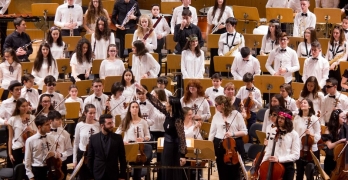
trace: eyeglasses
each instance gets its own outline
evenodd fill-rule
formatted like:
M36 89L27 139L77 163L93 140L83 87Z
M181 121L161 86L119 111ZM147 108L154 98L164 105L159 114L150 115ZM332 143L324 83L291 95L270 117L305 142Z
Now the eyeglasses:
M287 41L289 39L285 38L281 38L283 39L280 39L280 41Z
M331 85L331 86L329 85L325 85L325 88L330 88L335 87Z
M56 83L48 83L47 86L56 86Z
M270 114L271 117L275 117L279 116L275 113Z

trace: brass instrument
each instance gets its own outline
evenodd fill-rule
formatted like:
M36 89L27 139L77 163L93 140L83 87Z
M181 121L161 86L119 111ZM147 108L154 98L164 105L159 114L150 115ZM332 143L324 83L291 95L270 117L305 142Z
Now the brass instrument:
M69 36L73 36L73 29L70 28L70 32ZM70 23L73 23L73 19L71 17L71 13L70 15Z
M134 14L136 10L136 4L137 6L136 2L128 12L126 15L126 16L121 25L121 27L124 27L126 23L128 23L130 19L129 17L130 15L134 15Z
M340 54L335 56L332 60L329 61L330 67L333 63L338 62L339 59L343 57L346 52L346 51L345 47L343 53ZM334 72L335 71L338 69L338 65L337 64L334 68Z
M306 25L305 18L302 17L300 20L300 22L298 26L298 35L299 37L303 37Z
M225 24L222 22L217 25L213 27L215 28L212 29L211 35L212 34L219 30L219 26Z
M231 50L224 54L224 56L232 56L235 50L237 50L242 43L242 39L241 37L240 43L232 48Z

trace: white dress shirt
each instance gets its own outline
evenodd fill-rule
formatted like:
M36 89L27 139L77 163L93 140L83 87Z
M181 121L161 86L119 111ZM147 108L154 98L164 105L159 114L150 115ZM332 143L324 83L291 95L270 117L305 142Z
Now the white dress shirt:
M77 97L75 98L77 99L73 99L71 96L65 100L65 103L70 102L79 102L80 104L80 108L79 115L81 118L82 114L80 113L84 110L83 107L84 109L83 104L83 100L81 98Z
M12 65L9 64L8 61L5 61L0 64L0 76L1 88L8 89L9 86L11 81L16 80L17 80L20 82L21 82L22 70L21 64L17 63L18 62L13 62ZM12 66L14 71L12 72L9 71L10 65L11 66Z
M272 50L268 58L265 66L266 68L272 75L278 72L279 68L285 68L289 71L282 74L280 76L284 76L286 84L293 80L292 79L292 73L297 71L301 68L300 67L298 59L297 54L294 50L288 47L284 48L287 50L284 52L280 52L281 48L279 46L279 48ZM273 62L273 66L272 68L272 64Z
M303 82L307 82L305 81L311 76L315 76L321 88L323 88L325 85L329 75L329 70L330 66L328 61L320 55L316 58L319 60L313 60L313 58L311 57L306 59L304 63L303 69L303 73L302 78Z
M111 32L108 40L106 40L103 38L99 39L101 40L96 40L94 32L91 36L91 40L92 52L94 52L95 56L95 59L103 59L107 58L107 53L108 55L107 49L110 44L116 44L115 42L115 38L114 33Z
M207 88L205 91L205 96L208 97L210 105L211 106L215 106L215 98L220 95L224 95L224 88L220 86L217 88L216 88L214 86Z
M287 109L291 111L292 111L292 115L294 116L298 114L298 109L296 105L296 100L292 98L289 96L288 95L285 99L284 97L285 103L286 110Z
M309 126L312 126L309 128L310 134L314 134L314 142L311 148L312 151L314 152L318 150L317 142L321 139L321 128L320 123L318 120L317 122L318 118L316 115L312 115L310 118L310 124ZM298 115L294 117L293 123L294 129L298 134L300 139L304 136L306 136L305 132L308 126L307 124L308 124L308 117L301 117ZM300 145L300 146L302 150L302 142Z
M302 8L301 10L301 5L300 1L302 0L289 0L288 5L289 8L293 9L294 12L301 12Z
M336 108L339 109L343 110L346 114L347 113L348 105L348 98L346 95L339 93L341 92L336 91L335 95L335 98L329 96L332 96L329 94L327 94L324 98L321 108L321 116L325 116L324 117L320 119L321 126L322 125L324 125L329 122L330 116L332 112L335 108L335 105L337 104ZM336 103L336 102L336 98L340 100Z
M122 95L123 96L127 99L126 100L125 102L129 103L129 102L133 101L133 98L136 97L136 88L134 84L130 85L132 86L126 87L125 85Z
M81 6L75 3L73 8L68 8L68 4L66 3L59 6L56 11L54 22L55 25L61 27L61 29L69 29L68 27L64 27L65 24L70 22L77 23L76 27L73 28L76 29L83 24L83 11Z
M86 151L86 146L88 145L90 136L94 134L96 134L100 132L100 126L98 121L94 121L96 122L92 124L87 124L87 123L80 121L82 122L77 123L75 130L74 142L73 149L73 163L78 163L77 160L77 152L78 148L82 151Z
M235 46L239 44L240 44L238 48L233 52L232 56L237 56L235 55L239 54L241 48L245 46L245 42L244 37L243 35L235 31L231 33L234 35L228 35L227 36L228 32L221 34L219 39L218 46L218 55L221 56L228 52Z
M183 79L194 78L203 78L204 73L205 71L204 64L205 60L204 53L202 50L200 50L201 54L198 58L195 53L188 49L189 50L183 50L181 56L181 70L183 78Z
M31 74L35 77L34 82L38 85L38 89L41 90L42 90L44 83L44 78L49 75L52 75L57 81L59 75L57 63L55 60L52 62L52 66L49 67L46 59L45 57L43 63L39 72L33 69Z
M92 60L90 63L84 60L82 64L78 62L76 55L76 53L74 53L71 58L70 62L70 66L74 65L75 66L75 70L74 74L72 73L70 74L74 77L76 77L81 74L86 74L86 72L89 72L92 66Z
M213 25L215 26L220 24L223 23L225 24L226 20L230 17L234 17L231 7L227 6L225 6L225 8L224 12L219 21L218 20L218 19L220 15L221 9L219 8L215 11L215 15L212 14L214 9L213 5L212 7L209 8L207 15L207 20L209 25Z
M82 0L74 0L74 4L78 4L78 5L82 6ZM67 3L67 0L64 0L64 3Z
M208 101L203 97L198 97L194 100L190 99L190 101L186 103L183 101L184 97L183 96L180 100L182 107L188 107L193 109L193 114L195 115L197 110L197 115L200 115L202 120L205 121L206 121L211 117L210 108Z
M151 53L153 53L156 48L157 50L157 37L156 33L152 32L154 33L151 33L145 41L145 46L147 50ZM138 40L142 40L143 38L138 36L138 30L135 30L133 37L132 45L134 41Z
M269 125L274 123L272 121L271 123L270 116L270 109L268 109L265 111L264 120L262 124L262 132L265 132L265 134L268 126Z
M262 108L262 97L261 93L259 89L255 87L254 86L251 92L253 96L253 99L254 105L255 106L251 107L250 111L255 112L257 112L257 110ZM250 91L246 89L246 86L242 86L238 91L236 98L243 100L249 97Z
M0 0L0 7L2 7L1 11L0 9L0 14L3 15L7 10L11 2L11 0Z
M115 117L117 115L121 115L121 119L123 120L122 116L126 116L125 115L128 109L124 107L123 103L127 102L125 96L121 95L120 97L116 99L114 95L112 95L110 101L110 105L112 110L113 109L111 112L112 116Z
M65 130L61 127L56 128L57 132L51 130L54 128L51 127L51 129L50 133L47 133L54 137L55 142L58 142L58 144L57 151L62 154L61 160L64 161L68 158L67 157L72 155L73 153L72 142L71 144L70 134ZM57 138L59 138L58 141L57 140Z
M215 115L213 117L209 134L209 137L208 140L213 142L214 138L223 139L225 138L226 128L225 121L224 121L222 113L221 113L217 111ZM226 118L226 123L227 121L230 126L230 128L228 128L228 132L233 133L241 131L244 132L244 136L248 134L248 129L247 129L245 124L244 119L240 113L238 111L234 110L233 110L230 115Z
M338 8L339 2L339 0L315 0L316 6L318 9L319 7L326 8Z
M234 78L234 80L243 80L243 76L248 72L254 75L260 75L261 71L260 66L260 62L256 58L251 55L250 54L248 60L243 60L242 56L239 52L235 57L232 63L231 72Z
M50 93L47 91L43 93L43 94L47 94L51 95L51 103L54 108L59 104L58 108L55 109L62 115L65 115L66 113L66 109L64 101L64 96L61 94L56 92ZM40 98L41 97L42 93L39 97L39 100Z
M100 67L99 75L100 79L105 79L105 77L110 76L122 76L123 73L125 69L123 61L119 59L112 60L104 59L101 64Z
M125 142L136 141L136 140L139 135L139 138L146 138L150 139L151 138L148 125L147 124L146 120L142 119L136 124L131 123L129 124L129 128L128 130L124 132L124 136L123 141Z
M314 99L313 94L311 93L306 97L302 97L300 96L298 100L302 101L305 98L307 98L311 100L313 104L313 108L317 116L318 112L319 111L320 111L322 107L322 105L324 98L324 94L322 92L318 92L318 97Z
M64 50L65 45L64 41L62 46L58 46L57 43L53 42L51 47L50 48L51 53L54 59L59 59L64 58Z
M146 53L143 57L142 55L140 60L138 55L137 57L134 53L132 58L133 62L132 67L132 71L134 75L135 79L136 82L140 82L141 78L144 74L148 74L148 78L156 78L158 74L160 69L160 65L159 64L150 53Z
M333 59L336 55L338 55L342 53L344 53L344 55L339 59L337 63L338 63L342 61L347 61L348 53L348 46L346 41L341 45L338 44L340 43L335 41L333 45L330 44L330 42L328 42L328 47L325 59L329 61Z
M196 123L196 121L191 120L193 121L191 125L192 126L186 126L184 125L185 138L192 138L196 139L203 140L202 135L201 137L200 129L199 127L195 127Z
M316 20L316 15L311 12L308 10L307 9L307 13L302 13L304 12L297 13L294 20L293 35L295 37L303 37L304 35L304 31L309 27L313 27L315 30ZM308 16L302 16L302 14L306 14Z
M297 53L298 57L306 57L304 58L312 57L311 48L311 43L300 42L300 44L298 46Z
M266 54L269 54L272 50L277 48L279 47L279 43L277 46L275 43L275 39L274 42L271 38L267 38L267 34L263 36L261 48L260 53L261 55L261 51L262 52Z
M84 107L88 104L93 104L96 108L96 113L95 117L98 121L101 114L102 116L104 109L105 111L106 104L105 104L109 97L107 95L103 94L99 97L97 97L102 99L100 101L98 100L96 95L94 94L93 94L89 96L84 100L84 104L83 107Z
M11 126L13 130L12 146L11 149L14 150L21 148L25 145L25 143L21 135L24 129L25 129L29 126L31 130L36 131L37 131L37 128L34 121L35 117L35 116L32 115L31 114L28 122L32 122L29 124L24 124L21 117L18 114L17 116L13 116L8 120L7 124Z
M165 119L165 115L158 110L152 105L150 101L146 99L144 102L137 101L139 104L140 110L142 114L143 115L147 116L147 118L143 117L144 121L145 119L150 129L150 131L159 131L163 130L163 124ZM145 101L145 105L143 104Z
M171 21L171 33L174 34L174 28L176 24L180 24L182 21L182 13L184 6L182 5L177 7L176 7L173 12L173 15ZM192 6L188 6L188 7L192 14L191 23L194 23L192 24L197 25L198 21L196 8Z
M2 119L0 119L0 125L4 124L3 123L3 119L5 120L7 120L12 116L13 112L15 109L16 104L15 100L12 95L11 97L3 101L2 102L0 106L0 116Z
M35 110L37 108L39 101L39 94L37 89L33 88L28 89L26 86L23 86L22 90L21 88L21 96L19 97L24 98L29 102L30 102L32 109L33 110Z
M162 18L159 22L155 28L154 32L156 33L156 37L158 37L160 34L162 37L162 38L166 36L170 33L170 29L169 25L167 21L163 16ZM153 17L152 15L151 19L152 17L152 23L155 24L158 19L154 18Z
M266 8L272 8L270 7L277 8L287 8L288 6L288 0L268 0L266 4Z

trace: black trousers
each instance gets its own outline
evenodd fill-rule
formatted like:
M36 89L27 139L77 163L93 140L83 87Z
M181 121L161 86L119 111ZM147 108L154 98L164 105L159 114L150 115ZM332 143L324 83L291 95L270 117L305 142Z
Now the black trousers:
M24 157L24 153L22 152L22 148L18 148L20 149L12 150L13 159L14 157L15 161L12 163L10 159L10 157L8 154L7 161L7 168L12 168L19 164L23 163Z
M79 74L77 77L81 80L87 80L90 78L86 78L85 75L86 74ZM70 79L73 83L74 85L76 82L76 81L74 77L72 76L71 75Z
M86 180L93 179L93 176L90 171L86 164L83 164L78 174L79 179L82 180ZM81 159L84 153L84 151L81 151L78 147L77 154L77 162L78 164Z
M162 72L162 59L163 57L161 51L163 48L165 42L165 38L162 37L162 39L157 39L157 49L154 50L155 53L158 53L159 57L158 62L160 66L160 70L158 76L160 76Z
M125 58L124 54L125 46L125 35L128 34L134 34L135 29L133 28L134 29L129 29L123 30L117 29L116 34L116 39L117 37L120 41L120 47L119 54L120 52L119 57L121 58Z
M310 163L315 163L312 161L307 161L300 158L300 159L296 161L296 180L303 180L303 179L305 172L306 170L306 172L311 171L312 171L315 169L311 170L307 169L307 164ZM319 150L314 152L313 152L318 159L320 158L320 154ZM312 180L314 179L313 175L312 177L306 177L307 180ZM313 174L312 172L311 174Z
M251 111L250 110L251 115L249 119L247 119L247 128L250 129L252 124L254 124L256 122L257 116L256 118L256 113ZM253 139L251 135L249 134L248 133L249 139L249 143L253 143ZM242 153L241 155L243 156Z
M335 162L334 157L333 155L329 155L327 153L324 161L324 170L326 174L330 176L332 171L335 169L336 165L336 160Z
M3 51L4 51L3 48L4 43L7 36L7 22L1 22L0 25L1 41L0 40L1 44L1 55ZM4 15L8 14L8 8L5 13L4 14Z
M34 175L34 179L37 180L47 180L47 176L48 170L47 166L41 167L36 167L32 166L32 172Z
M285 171L283 176L283 180L293 180L294 178L295 173L294 164L293 162L289 162L287 163L281 163L284 167Z
M70 36L70 30L62 29L61 32L62 36ZM80 36L80 30L78 29L73 29L73 36Z

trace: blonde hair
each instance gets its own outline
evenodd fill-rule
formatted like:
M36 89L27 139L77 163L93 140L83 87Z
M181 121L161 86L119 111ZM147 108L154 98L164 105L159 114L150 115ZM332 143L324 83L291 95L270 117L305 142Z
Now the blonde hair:
M143 19L147 19L148 23L147 29L143 29L145 28L142 28L142 27L138 25L136 37L137 35L139 38L143 38L145 35L147 31L148 28L149 29L151 30L153 28L153 24L152 21L148 15L141 15L138 22L141 26L141 20ZM150 36L149 37L153 36L154 32L155 31L151 32Z

